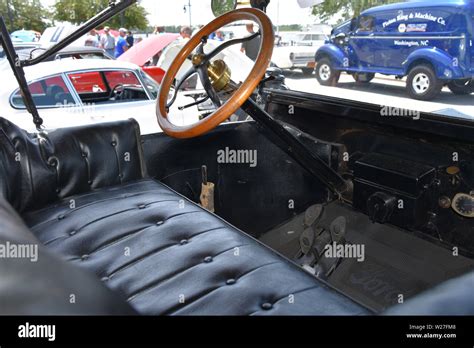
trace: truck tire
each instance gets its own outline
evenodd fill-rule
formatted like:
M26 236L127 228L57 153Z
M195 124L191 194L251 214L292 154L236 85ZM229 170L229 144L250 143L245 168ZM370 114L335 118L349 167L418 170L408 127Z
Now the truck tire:
M451 91L453 93L457 95L468 95L474 92L474 84L473 80L454 80L449 83L448 82L448 87Z
M407 82L407 90L410 97L414 99L427 101L433 99L439 95L443 86L443 83L437 77L435 73L431 67L427 65L418 65L411 69L408 75Z
M313 71L314 73L314 68L301 68L303 75L308 76L312 75Z
M357 83L363 83L361 84L369 83L372 81L375 76L375 74L373 73L354 73L352 76Z
M317 63L315 71L316 73L316 77L318 81L321 85L328 86L336 86L339 80L340 76L340 71L334 70L332 62L327 57L320 59Z

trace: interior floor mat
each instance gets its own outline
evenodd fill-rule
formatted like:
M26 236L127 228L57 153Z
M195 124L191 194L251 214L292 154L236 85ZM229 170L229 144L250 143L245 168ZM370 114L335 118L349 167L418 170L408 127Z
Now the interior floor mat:
M326 280L336 288L348 296L364 304L376 312L380 312L387 308L403 301L422 291L430 288L446 280L462 274L474 269L474 260L460 255L456 256L449 250L395 227L371 222L366 215L355 211L349 206L338 203L331 203L325 207L323 216L317 223L318 227L328 228L333 221L339 217L344 216L347 222L346 240L348 245L364 247L362 257L344 257L337 267ZM261 241L289 258L294 260L300 249L299 238L303 232L304 213L261 236Z

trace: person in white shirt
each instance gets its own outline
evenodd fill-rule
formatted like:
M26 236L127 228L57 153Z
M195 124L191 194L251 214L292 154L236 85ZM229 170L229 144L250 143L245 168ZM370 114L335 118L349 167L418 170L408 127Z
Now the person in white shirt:
M110 33L110 27L106 26L105 28L104 26L104 33L101 38L100 41L100 47L104 49L111 57L114 57L115 53L115 39Z

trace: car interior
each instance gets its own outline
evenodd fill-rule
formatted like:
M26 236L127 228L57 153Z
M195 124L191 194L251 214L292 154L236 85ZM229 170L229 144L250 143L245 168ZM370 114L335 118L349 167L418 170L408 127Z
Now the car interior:
M380 117L380 106L288 90L279 84L278 70L268 70L274 39L272 24L263 11L266 1L258 1L255 7L233 10L215 19L189 40L170 67L161 84L156 107L157 120L164 132L143 136L132 114L129 120L52 130L41 128L41 117L33 112L33 120L40 130L33 134L19 128L12 122L0 117L0 242L39 244L38 263L12 259L0 264L2 286L0 306L1 314L179 315L423 315L474 314L474 253L474 125L470 121L422 113L419 120ZM247 80L235 85L225 67L211 60L218 52L203 53L207 35L236 20L253 20L259 25L262 42L259 56ZM185 79L174 81L178 70L190 55L194 65L185 78L197 73L216 110L194 125L177 127L167 119L171 109L170 89L178 89ZM251 117L243 122L221 123L239 111ZM143 92L124 87L120 93L125 98L135 98ZM71 306L69 294L74 293L81 305ZM343 257L337 253L342 250L354 252L354 257ZM239 45L245 38L227 41Z

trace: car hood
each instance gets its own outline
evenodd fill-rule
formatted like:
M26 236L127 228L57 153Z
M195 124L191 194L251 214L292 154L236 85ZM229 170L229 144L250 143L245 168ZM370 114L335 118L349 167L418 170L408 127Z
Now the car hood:
M118 58L118 60L123 61L130 62L136 64L140 66L144 66L151 58L161 51L172 42L176 40L180 36L177 34L166 33L164 34L154 35L150 37L145 39L139 43L135 45L130 49Z

